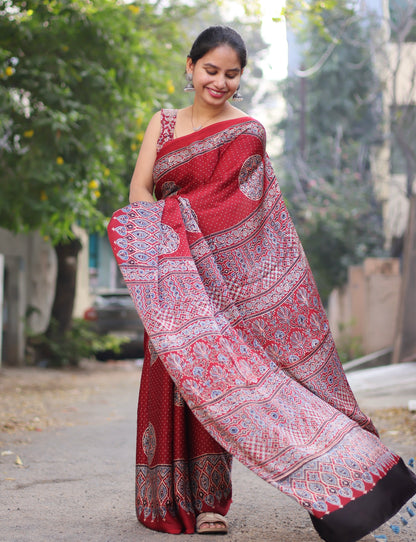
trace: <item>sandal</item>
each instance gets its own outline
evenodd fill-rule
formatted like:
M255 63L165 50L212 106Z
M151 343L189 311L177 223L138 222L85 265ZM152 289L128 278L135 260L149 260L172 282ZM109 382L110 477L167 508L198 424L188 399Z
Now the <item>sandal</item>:
M196 521L196 532L199 534L208 534L206 533L219 534L219 533L226 534L228 531L228 523L226 519L221 515L217 513L209 512L203 512L197 516Z

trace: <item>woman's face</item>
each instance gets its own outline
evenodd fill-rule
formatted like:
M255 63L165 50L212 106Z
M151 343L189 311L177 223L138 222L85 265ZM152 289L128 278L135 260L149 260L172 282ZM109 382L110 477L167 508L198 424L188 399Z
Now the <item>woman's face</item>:
M237 52L230 45L223 44L211 50L202 57L194 64L190 58L187 59L187 72L192 74L193 83L195 90L196 98L200 98L209 104L214 105L220 105L232 97L239 85L241 76L243 72Z

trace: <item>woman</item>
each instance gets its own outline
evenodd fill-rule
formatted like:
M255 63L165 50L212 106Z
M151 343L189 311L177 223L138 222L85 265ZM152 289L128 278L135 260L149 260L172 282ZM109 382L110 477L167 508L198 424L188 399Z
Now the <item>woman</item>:
M225 516L231 503L231 455L278 489L295 499L308 511L319 535L328 542L352 542L365 536L397 512L416 491L416 478L398 457L382 444L373 425L358 407L342 369L312 275L282 197L265 148L266 138L262 125L229 103L229 99L238 97L240 81L246 62L246 49L240 36L230 28L217 26L206 29L196 40L186 62L188 85L195 93L192 106L179 110L165 110L155 115L148 126L131 183L130 205L114 213L108 229L117 260L146 329L146 351L139 399L137 445L136 503L138 519L148 527L170 533L227 532Z

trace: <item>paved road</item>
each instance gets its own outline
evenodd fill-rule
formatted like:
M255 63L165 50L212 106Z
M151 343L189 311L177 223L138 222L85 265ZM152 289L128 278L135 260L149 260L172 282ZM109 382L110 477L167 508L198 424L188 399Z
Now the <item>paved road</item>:
M52 541L85 542L177 542L179 535L168 535L147 530L137 523L134 513L134 448L138 369L132 366L110 372L107 384L102 383L86 402L79 404L70 417L70 422L41 432L0 434L0 451L7 453L0 456L0 542L48 542ZM307 513L289 500L236 462L233 475L234 501L229 516L230 534L219 537L223 542L318 542L319 538L312 528ZM393 404L407 404L407 398L416 398L416 364L388 372L375 369L350 374L349 379L360 400L369 407L379 408L389 402ZM416 542L416 525L399 535L388 539L397 542ZM179 540L187 541L200 539L199 535L181 535ZM24 466L15 465L17 455ZM369 536L362 540L374 542L374 538Z
M368 369L358 370L347 374L348 379L353 390L360 404L363 409L369 409L402 407L407 408L409 400L416 401L416 362L412 363L405 363L372 368Z

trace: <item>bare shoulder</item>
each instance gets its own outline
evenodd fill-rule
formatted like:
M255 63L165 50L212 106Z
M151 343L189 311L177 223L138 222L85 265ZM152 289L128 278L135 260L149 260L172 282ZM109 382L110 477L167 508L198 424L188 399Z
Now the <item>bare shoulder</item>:
M154 114L149 122L146 132L149 132L150 134L159 133L160 129L161 119L161 111L159 111Z
M156 153L156 147L158 138L159 138L161 126L161 112L159 111L153 115L148 124L146 129L141 147L141 149L145 149L147 153L153 146Z

